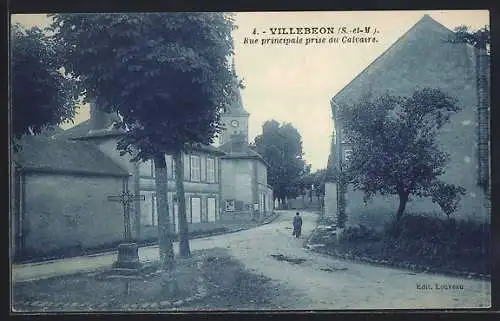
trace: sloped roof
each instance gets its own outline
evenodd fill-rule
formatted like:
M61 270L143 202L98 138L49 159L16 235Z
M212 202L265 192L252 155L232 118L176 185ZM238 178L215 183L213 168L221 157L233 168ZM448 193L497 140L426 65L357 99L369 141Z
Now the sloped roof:
M247 158L258 159L263 162L267 166L269 165L260 154L249 147L244 140L232 139L223 144L218 147L218 149L227 154L221 157L224 159L243 159Z
M89 132L90 128L90 119L82 122L62 132L58 133L53 137L57 138L61 138L70 139L79 137L84 136Z
M110 158L100 151L96 146L91 143L79 141L74 141L62 139L53 139L42 137L26 137L21 141L22 150L15 154L16 164L26 171L49 172L64 172L68 173L110 176L127 176L130 174L122 168Z
M225 113L225 115L232 116L249 116L250 114L244 109L243 105L240 91L238 89L237 97L235 100L235 102L228 107Z
M78 124L73 127L66 130L54 136L56 138L62 139L83 140L102 137L116 136L122 134L122 131L112 128L108 130L91 131L91 120L89 119Z
M473 65L472 55L474 48L468 44L448 42L454 33L427 15L424 15L421 19L384 52L359 74L347 85L333 97L332 102L339 105L351 104L364 95L379 94L386 92L401 95L409 95L418 87L428 87L439 88L447 86L446 79L453 79L453 77L466 77L471 76L453 74L455 67L446 62L453 61L462 65ZM448 88L442 89L449 92ZM448 55L443 58L443 54Z
M54 136L54 138L59 139L82 140L86 140L96 138L114 136L120 136L123 132L113 129L106 131L102 131L90 132L91 126L90 120L86 120L81 123ZM214 154L223 155L225 153L221 151L213 146L201 144L194 144L186 146L188 150L192 150L201 151Z
M61 133L65 131L60 127L58 126L52 126L45 128L39 135L39 136L50 137Z
M186 146L187 150L201 151L213 154L216 154L220 156L225 155L225 153L219 149L215 147L210 145L200 144L191 144L191 145Z
M237 81L237 78L235 74L235 76L232 88L234 90L235 98L233 102L226 110L225 115L236 116L247 116L250 114L244 109L241 94L241 90ZM234 69L234 62L233 64L233 71Z

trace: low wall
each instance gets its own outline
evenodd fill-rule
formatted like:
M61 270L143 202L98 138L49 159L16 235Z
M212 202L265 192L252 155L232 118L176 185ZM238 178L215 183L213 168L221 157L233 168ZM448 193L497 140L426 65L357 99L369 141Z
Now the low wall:
M385 196L377 195L371 200L366 203L363 202L363 192L359 191L353 191L350 187L346 197L347 204L346 208L347 218L347 226L362 224L376 228L381 228L395 216L399 203L399 199L397 195L391 195ZM452 217L463 220L470 220L480 222L490 222L490 211L487 205L487 201L480 199L486 197L476 190L477 194L468 194L462 197L458 211ZM437 204L432 203L431 198L420 198L411 196L404 213L411 213L428 215L446 219L446 216Z

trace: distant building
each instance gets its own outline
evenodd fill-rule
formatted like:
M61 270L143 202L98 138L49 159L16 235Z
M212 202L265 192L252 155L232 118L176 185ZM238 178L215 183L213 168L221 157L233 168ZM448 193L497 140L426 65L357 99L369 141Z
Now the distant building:
M426 15L388 49L331 99L334 128L334 133L328 167L329 174L341 170L351 151L342 136L343 131L341 122L336 119L336 110L341 106L350 105L361 97L368 94L374 97L386 93L403 96L410 95L417 89L426 87L437 88L457 99L463 109L451 117L450 122L442 128L438 138L442 150L450 154L450 161L441 177L444 181L462 186L467 189L467 194L463 196L456 217L477 220L490 220L489 181L489 58L485 53L467 44L450 42L451 31ZM357 224L381 225L393 216L397 210L398 200L397 195L385 197L378 195L370 202L364 204L362 191L353 191L349 185L344 192L334 179L326 184L325 209L326 215L335 216L346 211L349 226ZM411 196L405 212L436 214L445 218L439 207L426 198L422 199Z
M244 211L254 213L267 213L273 210L273 194L272 189L267 183L267 175L268 165L261 155L249 147L248 142L248 127L249 113L244 109L239 91L237 92L237 98L232 106L230 106L222 116L222 122L226 129L220 137L220 146L217 148L225 153L221 158L221 169L223 174L221 177L221 189L224 205L222 210L226 213L238 211Z
M73 249L73 253L79 253L82 249L105 247L124 240L124 212L120 203L107 201L107 196L121 194L125 180L131 193L145 196L145 201L135 201L131 207L132 238L137 241L157 239L158 220L156 205L155 173L152 161L131 162L131 156L127 154L122 156L116 147L117 140L123 133L112 126L116 118L91 105L91 118L65 131L56 130L37 137L25 137L22 151L16 154L12 167L14 172L12 209L13 253L15 257L25 259ZM185 199L189 230L205 230L223 226L230 219L261 219L272 212L272 191L267 184L267 165L261 156L248 148L248 117L238 96L238 102L228 110L223 119L228 131L222 134L223 144L218 148L206 145L194 146L183 153ZM168 179L167 198L173 231L178 232L178 207L176 199L175 174L172 157L166 154ZM239 142L237 148L233 148L235 142ZM235 134L241 139L234 139Z

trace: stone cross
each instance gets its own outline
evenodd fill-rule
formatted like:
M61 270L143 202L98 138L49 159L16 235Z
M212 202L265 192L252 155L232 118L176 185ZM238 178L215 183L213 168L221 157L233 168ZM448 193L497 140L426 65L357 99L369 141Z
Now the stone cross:
M112 195L107 197L107 201L121 202L124 212L125 237L125 241L132 241L130 222L130 204L136 201L145 201L145 195L136 195L129 192L128 185L128 179L123 179L123 188L122 192L118 195Z

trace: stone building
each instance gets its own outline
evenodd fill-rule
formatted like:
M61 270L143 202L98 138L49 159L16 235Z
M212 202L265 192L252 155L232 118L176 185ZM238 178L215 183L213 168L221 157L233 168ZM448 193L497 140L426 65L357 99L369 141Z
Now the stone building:
M455 217L482 221L490 219L489 181L489 117L489 59L485 52L479 50L468 44L449 42L453 32L426 15L402 36L397 41L331 99L334 127L334 131L328 168L329 173L341 170L348 157L351 150L342 137L342 125L335 117L337 109L341 106L350 105L364 95L378 96L387 92L394 95L406 96L411 94L417 89L427 87L439 89L458 100L462 110L452 116L449 123L444 126L438 136L441 149L450 155L450 160L441 179L464 187L467 191L463 197ZM336 217L340 214L347 214L347 226L362 223L376 226L380 226L395 214L398 204L397 196L385 197L378 195L370 202L364 204L362 191L355 191L348 185L345 190L332 179L326 186L325 214ZM440 217L444 217L439 207L426 198L411 197L405 212L434 214Z
M11 211L11 251L14 258L24 258L43 253L50 253L59 249L64 244L66 253L81 248L92 248L108 242L118 241L124 239L123 210L115 203L106 201L106 195L116 195L122 191L123 180L129 180L129 173L90 143L48 139L43 137L25 137L22 143L23 149L16 156L12 163L12 169L15 174L12 190Z
M72 250L76 254L87 248L107 248L124 240L124 210L120 203L108 201L107 196L118 195L126 188L135 195L143 195L146 200L138 200L131 204L130 214L131 238L137 242L157 239L158 223L156 204L155 172L152 161L131 162L131 155L121 155L115 146L122 132L117 130L112 125L118 119L91 105L90 119L64 131L38 137L28 137L24 139L22 152L16 153L13 165L13 185L14 197L11 204L13 256L22 259ZM272 192L267 183L267 167L262 157L248 148L248 113L242 114L241 96L222 118L229 131L222 134L224 144L219 148L202 144L183 151L184 183L187 219L189 231L216 229L225 225L224 213L231 213L230 218L262 218L272 212L273 208L268 202L272 199ZM178 211L175 183L175 171L171 155L165 155L168 175L167 198L170 217L174 233L178 232ZM228 144L235 141L235 135L244 139L237 149L228 148Z
M249 113L244 109L241 98L238 92L235 102L222 116L222 122L226 130L221 134L218 149L225 153L221 158L221 170L223 174L221 178L221 191L224 204L222 210L225 214L236 213L240 213L238 215L250 214L251 216L268 214L273 208L273 198L272 189L267 183L267 169L268 165L261 155L249 147L248 142L248 127Z

